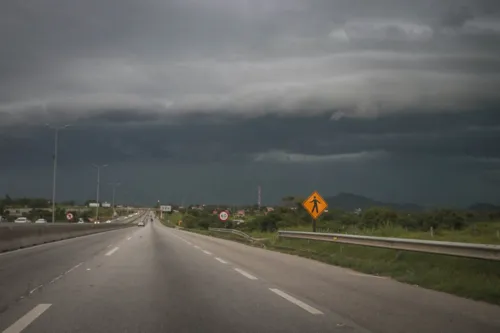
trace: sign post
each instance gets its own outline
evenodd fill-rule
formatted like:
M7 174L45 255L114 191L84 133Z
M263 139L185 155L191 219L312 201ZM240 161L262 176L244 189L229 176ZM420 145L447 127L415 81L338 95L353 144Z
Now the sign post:
M170 212L172 211L172 207L169 205L160 205L160 218L161 220L163 216L163 212Z
M314 191L307 199L303 201L302 205L305 209L312 217L312 226L313 232L316 232L316 220L325 210L329 206L326 202L317 191Z

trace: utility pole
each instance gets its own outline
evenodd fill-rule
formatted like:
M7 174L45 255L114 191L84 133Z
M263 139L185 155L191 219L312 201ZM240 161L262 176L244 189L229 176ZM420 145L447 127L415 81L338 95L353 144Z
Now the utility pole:
M100 185L100 169L108 166L108 164L100 165L93 164L93 167L97 168L97 189L96 200L97 204L96 211L96 221L98 221L99 211L100 202L99 204Z
M57 168L58 146L58 138L59 130L64 129L70 126L69 124L63 126L57 127L50 126L49 124L46 124L46 126L55 131L54 145L53 164L53 174L52 195L52 223L55 223L55 212L56 190L56 186Z
M112 200L113 214L113 218L116 212L115 207L115 202L116 188L122 184L118 182L115 183L110 183L111 186L112 184L113 189Z

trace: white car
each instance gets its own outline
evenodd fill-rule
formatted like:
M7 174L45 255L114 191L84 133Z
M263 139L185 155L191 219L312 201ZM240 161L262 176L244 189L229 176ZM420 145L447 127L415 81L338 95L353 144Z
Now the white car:
M141 220L138 224L138 226L145 226L144 222L142 221Z
M111 223L111 220L108 220L104 223L109 223L107 224Z
M34 222L37 223L47 223L47 221L45 219L41 218L39 219L38 219Z
M18 218L13 222L18 223L31 223L31 221L25 217L20 217Z

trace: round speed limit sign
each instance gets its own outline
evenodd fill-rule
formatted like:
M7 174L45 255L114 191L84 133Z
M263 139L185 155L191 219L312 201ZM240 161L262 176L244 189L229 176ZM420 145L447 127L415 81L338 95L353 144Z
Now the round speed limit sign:
M223 211L219 213L219 219L224 222L225 221L227 221L229 217L229 213L227 211Z

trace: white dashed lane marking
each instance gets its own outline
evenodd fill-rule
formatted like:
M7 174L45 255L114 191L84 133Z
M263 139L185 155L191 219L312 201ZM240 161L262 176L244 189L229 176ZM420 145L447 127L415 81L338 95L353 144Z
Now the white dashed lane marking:
M204 253L208 255L211 255L212 253L208 251L204 250L203 251Z
M52 304L39 304L34 308L9 327L5 330L4 329L3 333L19 333L21 332L29 325L48 309L51 305Z
M114 248L108 252L107 251L106 256L110 256L114 253L120 248L116 247Z
M224 264L227 264L227 262L220 258L216 257L215 259L220 262Z
M30 290L29 294L31 294L40 288L44 287L42 286L44 285L40 285L34 288L35 289Z
M270 288L268 289L285 299L294 304L300 307L306 311L312 314L317 315L321 315L324 313L319 310L297 299L278 289Z
M66 271L64 274L68 274L69 273L75 269L79 267L84 263L82 262L78 264Z
M253 280L257 280L258 279L254 276L241 269L237 268L234 268L235 272L236 271L242 275L248 278L249 279Z

